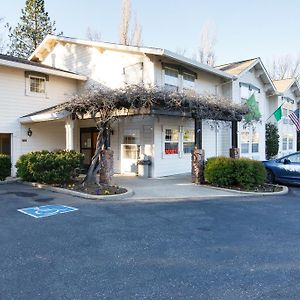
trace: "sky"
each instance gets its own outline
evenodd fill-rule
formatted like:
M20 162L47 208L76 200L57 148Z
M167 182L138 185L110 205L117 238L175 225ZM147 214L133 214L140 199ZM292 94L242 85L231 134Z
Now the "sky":
M217 64L231 62L260 56L267 65L274 58L289 54L295 56L300 54L300 40L299 36L300 22L300 0L254 0L250 1L242 0L159 0L132 0L132 20L136 14L142 26L142 35L143 45L164 48L175 52L179 49L186 49L186 55L191 57L199 47L201 27L207 22L215 23L217 40L215 48ZM101 32L102 41L118 42L118 34L120 19L121 0L45 0L46 9L51 19L56 21L57 31L62 31L65 36L80 38L86 38L87 27ZM6 2L6 5L1 7L0 16L4 18L3 24L7 22L15 26L19 20L21 11L25 4L25 0L11 0Z

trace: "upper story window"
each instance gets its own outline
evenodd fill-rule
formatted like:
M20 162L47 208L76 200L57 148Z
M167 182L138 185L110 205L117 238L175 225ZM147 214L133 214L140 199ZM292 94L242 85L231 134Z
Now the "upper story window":
M175 91L179 91L194 90L196 86L195 85L197 77L197 74L191 70L187 69L180 65L176 65L164 63L162 63L163 73L162 73L164 77L163 81L164 85L167 90Z
M47 97L47 83L49 80L49 75L43 73L32 71L25 71L25 91L26 95L32 96L43 97Z
M183 73L183 89L194 89L195 87L195 76L191 74L187 73Z
M286 98L286 97L282 100L284 101L282 105L282 122L285 124L289 124L294 125L288 116L288 115L293 112L294 105L294 101L292 102L288 100L285 100L289 98Z
M30 92L33 93L45 93L45 78L34 76L30 75L32 76L29 76L30 82Z
M250 84L242 83L240 83L240 92L241 98L244 102L245 101L254 94L254 95L258 104L259 100L260 89Z
M179 74L177 70L169 68L165 68L165 87L172 90L178 90L179 82L178 83Z

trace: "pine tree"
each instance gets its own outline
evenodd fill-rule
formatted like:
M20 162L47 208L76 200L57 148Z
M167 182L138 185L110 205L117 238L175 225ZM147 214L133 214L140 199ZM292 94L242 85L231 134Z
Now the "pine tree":
M20 21L14 29L7 23L7 27L9 31L9 35L8 35L10 42L8 46L9 47L8 54L19 57L24 58L28 58L41 42L47 34L56 34L55 22L52 22L48 14L45 10L44 0L26 0L25 8L21 10L21 14Z

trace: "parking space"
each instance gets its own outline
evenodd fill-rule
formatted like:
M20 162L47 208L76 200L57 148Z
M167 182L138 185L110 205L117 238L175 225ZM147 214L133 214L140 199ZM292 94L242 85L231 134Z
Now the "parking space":
M0 299L296 299L300 292L299 276L300 254L300 188L293 187L288 195L282 196L250 198L230 197L198 201L157 202L109 201L96 202L45 191L19 184L0 185L0 219L1 225L0 238L1 242L0 253ZM74 212L58 214L43 218L34 218L18 211L20 208L63 205L76 208Z

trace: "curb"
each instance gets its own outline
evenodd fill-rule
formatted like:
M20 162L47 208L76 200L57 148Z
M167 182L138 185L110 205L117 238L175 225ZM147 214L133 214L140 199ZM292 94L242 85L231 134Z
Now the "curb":
M274 192L253 192L241 191L230 189L229 189L218 187L207 185L200 185L207 188L209 188L224 191L240 194L244 194L248 196L266 196L283 195L288 194L289 190L287 186L279 185L276 186L282 187L282 191Z
M59 193L75 196L87 199L94 200L122 200L129 197L133 196L134 193L133 190L125 187L127 190L127 192L122 194L106 195L92 195L79 192L56 187L52 187L44 184L37 183L33 183L21 181L17 181L20 183L25 185L32 186L37 188Z
M0 185L2 185L14 183L18 182L21 180L18 178L10 178L12 179L7 179L3 181L0 181Z

